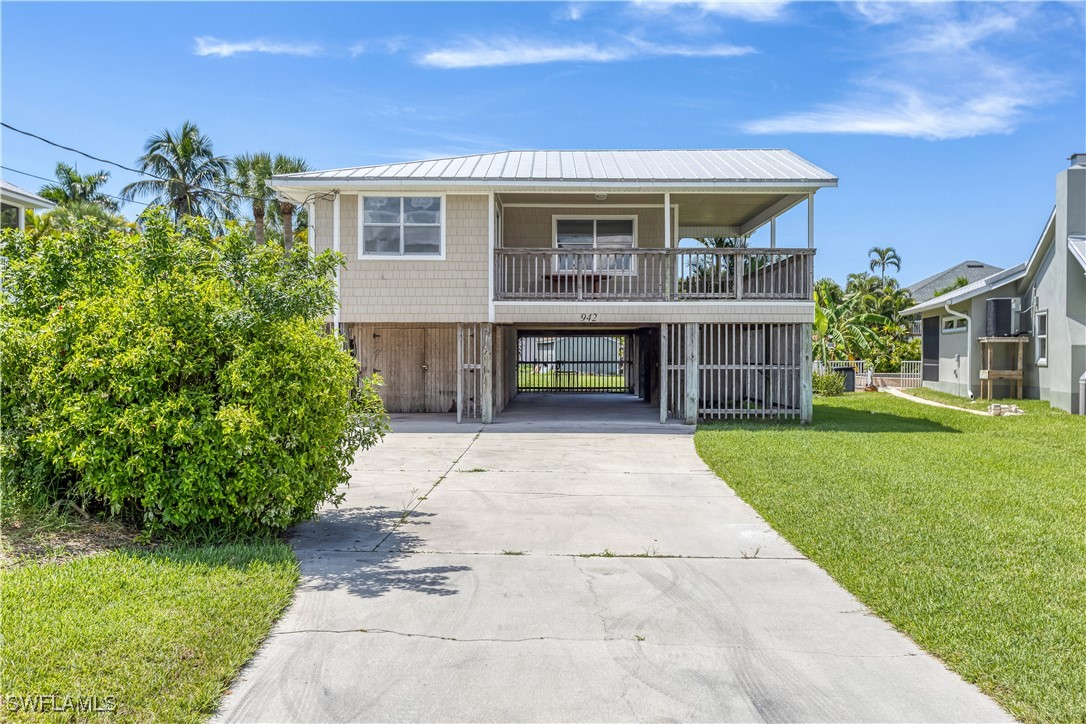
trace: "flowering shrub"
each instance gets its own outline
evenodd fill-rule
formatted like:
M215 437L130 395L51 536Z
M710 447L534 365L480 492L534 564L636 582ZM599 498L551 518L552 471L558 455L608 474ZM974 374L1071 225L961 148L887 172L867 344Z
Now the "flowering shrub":
M6 507L71 500L142 521L148 528L214 525L241 532L283 528L307 518L324 502L338 502L337 488L349 478L347 468L357 451L373 445L386 430L386 416L371 378L359 382L356 361L322 325L335 303L332 276L342 257L328 252L311 259L305 247L288 254L276 245L256 245L238 228L214 239L203 219L188 219L178 227L160 210L146 215L142 234L128 235L88 222L71 232L43 234L35 238L7 230L0 241L0 256L5 257L4 304L0 317L0 391L3 401L0 453Z

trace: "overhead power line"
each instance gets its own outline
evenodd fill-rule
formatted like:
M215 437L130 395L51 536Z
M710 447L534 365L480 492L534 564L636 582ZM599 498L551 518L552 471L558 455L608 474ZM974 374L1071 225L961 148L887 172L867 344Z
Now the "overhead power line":
M12 131L35 139L54 147L62 149L82 156L100 163L111 165L126 171L158 180L172 183L176 180L164 177L107 159L96 156L73 147L56 142L37 134L15 127L8 123L0 121L0 125ZM184 184L189 188L224 195L252 202L254 198L244 194L240 194L226 189L211 189L195 184Z
M56 183L58 179L53 179L13 168L6 165L0 165L0 168L11 172L51 183ZM102 192L98 192L102 195L115 200L126 203L131 203L140 204L146 206L150 206L149 202L125 199L122 197Z
M54 147L68 151L98 162L108 164L132 173L171 183L176 180L163 177L113 161L93 155L73 147L56 142L32 132L17 128L6 122L0 121L0 125L12 131L35 139ZM211 189L195 184L185 184L188 188L201 190L206 192L224 195L251 202L256 201L268 201L264 199L259 199L225 189ZM333 197L338 191L330 193L313 192L298 205L303 207L311 201L317 198ZM122 201L150 205L149 203L125 199L105 194L112 198L116 198ZM54 179L45 179L39 176L34 177L52 182ZM7 169L17 173L24 173L11 169Z

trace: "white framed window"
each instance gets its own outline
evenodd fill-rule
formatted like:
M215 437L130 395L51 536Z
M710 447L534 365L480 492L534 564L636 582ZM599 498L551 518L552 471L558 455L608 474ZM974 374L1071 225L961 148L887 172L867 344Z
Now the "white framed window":
M358 246L360 259L389 258L413 258L431 260L445 259L445 197L441 193L409 196L391 196L379 195L359 196L358 223Z
M1038 310L1035 315L1034 326L1035 349L1036 355L1036 364L1039 366L1047 366L1048 336L1048 314L1047 310Z
M637 248L637 215L553 215L552 220L552 236L555 249L595 253L555 254L554 270L558 272L589 271L618 275L635 273L635 256L622 251Z
M946 333L965 332L967 327L967 320L960 318L946 316L942 318L942 333Z

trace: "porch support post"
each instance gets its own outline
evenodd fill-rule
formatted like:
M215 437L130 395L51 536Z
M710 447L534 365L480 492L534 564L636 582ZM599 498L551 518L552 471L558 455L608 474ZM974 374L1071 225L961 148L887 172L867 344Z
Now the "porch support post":
M807 225L808 237L808 248L814 248L814 194L812 193L807 196L807 203L808 221Z
M315 258L316 234L316 206L315 201L310 201L307 205L307 238L309 249L309 255L311 260Z
M333 250L338 254L341 250L341 196L337 192L333 200L333 227L332 232ZM333 316L333 326L334 330L338 335L341 315L341 267L338 263L336 266L334 280L336 304Z
M810 323L800 324L800 356L799 365L800 387L800 420L802 424L810 424L813 416L813 350L812 327Z
M659 401L660 423L665 424L667 420L668 406L668 325L665 323L660 323L659 376Z
M464 332L462 323L456 323L456 396L455 403L457 424L462 423L463 411L464 343Z
M672 244L671 202L671 197L670 192L664 192L664 244L665 248L671 248Z
M685 392L684 415L686 424L696 424L699 411L699 385L700 381L699 362L699 323L694 322L685 324Z
M776 217L773 217L770 222L770 248L776 248Z
M494 412L493 363L493 324L480 324L481 332L481 407L482 423L487 424L493 422Z
M495 216L496 212L494 192L489 192L488 197L488 219L487 234L488 238L487 253L488 286L487 290L488 300L488 322L493 323L496 319L494 302L495 280L495 259L496 233Z
M664 245L665 249L670 249L672 245L671 200L670 192L664 192ZM672 284L671 275L672 275L673 259L665 255L665 286L663 299L666 301L671 301Z

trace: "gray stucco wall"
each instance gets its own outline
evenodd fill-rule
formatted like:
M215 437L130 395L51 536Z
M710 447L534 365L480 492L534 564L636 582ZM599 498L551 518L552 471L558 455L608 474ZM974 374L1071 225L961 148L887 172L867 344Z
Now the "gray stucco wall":
M1086 369L1086 282L1081 265L1072 257L1067 241L1069 235L1086 233L1086 167L1072 167L1058 175L1056 187L1057 207L1052 245L1037 273L1023 291L1025 300L1031 300L1036 293L1036 311L1048 310L1048 365L1036 367L1036 383L1040 397L1063 409L1078 413L1078 379ZM1032 361L1036 362L1036 345L1031 345Z
M951 306L954 311L968 314L973 322L970 332L940 332L939 380L923 383L926 387L964 396L970 391L979 397L979 375L982 363L978 338L984 334L987 299L1003 297L1020 298L1022 310L1030 310L1035 331L1037 311L1048 312L1048 350L1046 363L1038 365L1038 344L1034 334L1024 349L1024 397L1047 400L1055 407L1078 413L1078 380L1086 370L1086 277L1080 264L1072 257L1067 241L1069 235L1086 234L1086 167L1071 167L1057 176L1055 223L1038 247L1045 250L1025 279ZM1013 345L997 351L993 367L1008 368ZM994 397L1009 397L1012 388L1006 383L995 383ZM947 318L945 310L928 311L923 317L939 316L941 320Z

